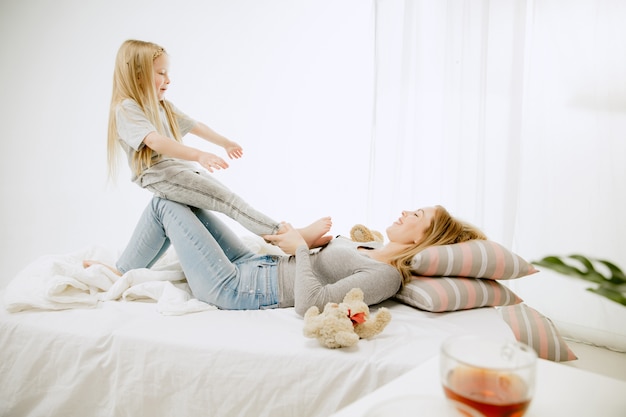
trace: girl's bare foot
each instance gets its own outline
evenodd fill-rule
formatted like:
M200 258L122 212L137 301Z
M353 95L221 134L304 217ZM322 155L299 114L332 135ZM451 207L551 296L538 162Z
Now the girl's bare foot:
M112 267L101 262L93 260L83 260L82 264L84 268L87 268L93 265L101 265L107 268L111 271L118 276L122 276L122 275L119 271Z
M332 224L331 217L324 217L303 228L296 229L306 242L309 248L317 248L326 245L332 238L332 236L323 236L330 231Z

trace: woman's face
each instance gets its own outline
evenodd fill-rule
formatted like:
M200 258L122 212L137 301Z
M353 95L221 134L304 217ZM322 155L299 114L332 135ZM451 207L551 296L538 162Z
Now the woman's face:
M163 100L167 89L170 82L169 75L169 59L167 54L163 53L153 61L153 65L154 75L153 73L155 90L159 101Z
M423 239L426 231L431 224L435 214L435 207L426 207L412 211L402 211L402 216L390 226L386 230L388 238L392 242L407 244L417 244Z

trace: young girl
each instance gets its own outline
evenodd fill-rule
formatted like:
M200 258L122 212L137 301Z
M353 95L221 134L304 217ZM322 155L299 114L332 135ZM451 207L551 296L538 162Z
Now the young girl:
M123 43L118 52L115 65L108 131L108 157L110 174L116 173L118 144L125 150L132 173L132 181L160 197L191 206L220 212L230 217L252 232L260 236L277 234L286 230L284 224L275 221L252 207L206 172L197 168L195 161L211 173L216 170L229 168L227 162L217 155L186 146L182 142L182 137L190 133L224 148L230 158L241 158L243 151L239 145L214 131L206 125L190 118L164 98L169 83L169 58L164 48L153 43L136 40L128 40ZM331 237L325 235L331 228L331 218L325 217L304 228L298 230L311 247L326 244Z

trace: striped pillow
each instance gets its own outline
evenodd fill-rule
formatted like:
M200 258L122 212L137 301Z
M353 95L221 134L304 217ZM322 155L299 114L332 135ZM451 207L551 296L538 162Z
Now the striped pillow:
M538 272L533 265L496 242L485 240L473 240L456 244L436 246L432 246L416 254L412 259L411 266L413 273L420 276L435 276L498 279L511 279L518 278Z
M484 307L511 305L523 302L516 294L505 286L493 280L484 280L472 278L460 278L440 277L436 278L424 277L414 277L409 283L405 284L395 296L399 301L422 310L433 312L440 312L470 309Z
M565 361L576 360L577 356L573 353L556 328L550 320L537 311L523 303L504 307L498 309L504 320L511 328L517 340L530 346L536 351L539 357L545 359L557 362Z

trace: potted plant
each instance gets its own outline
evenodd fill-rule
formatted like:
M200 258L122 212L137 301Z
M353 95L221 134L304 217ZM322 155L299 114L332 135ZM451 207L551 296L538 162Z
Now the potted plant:
M547 268L562 274L576 277L596 284L595 286L587 288L587 290L594 293L607 298L626 307L626 277L623 271L616 265L606 260L590 258L577 254L566 256L547 256L540 260L531 262L536 265Z

